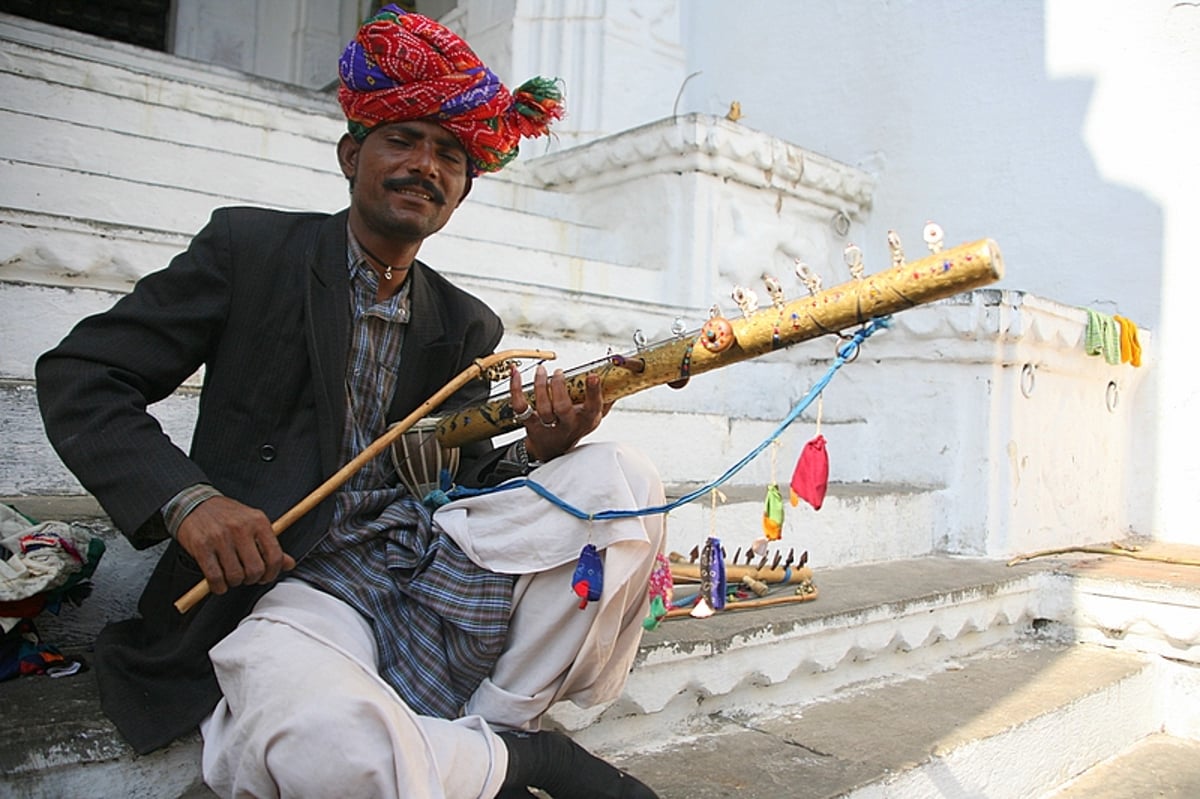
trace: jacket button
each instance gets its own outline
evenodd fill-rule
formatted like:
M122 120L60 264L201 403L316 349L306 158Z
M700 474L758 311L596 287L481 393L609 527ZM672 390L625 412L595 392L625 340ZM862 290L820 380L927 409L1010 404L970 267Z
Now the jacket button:
M260 448L260 459L265 462L269 462L274 460L276 455L276 450L272 445L266 444Z

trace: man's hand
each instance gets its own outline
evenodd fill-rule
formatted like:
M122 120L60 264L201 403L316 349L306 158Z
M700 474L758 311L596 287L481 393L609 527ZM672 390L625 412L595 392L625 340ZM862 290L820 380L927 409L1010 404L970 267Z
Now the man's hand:
M562 370L557 370L549 378L545 366L537 366L534 380L534 414L523 422L526 433L526 450L532 460L547 461L566 452L585 436L596 429L612 405L603 403L601 383L598 375L590 374L586 377L583 403L572 403ZM523 392L519 373L514 367L510 374L510 389L513 412L520 415L530 407Z
M177 532L176 539L198 564L214 594L224 594L228 588L248 584L266 584L275 581L281 572L295 568L295 559L283 552L267 517L263 512L223 496L215 496L204 501L185 517Z

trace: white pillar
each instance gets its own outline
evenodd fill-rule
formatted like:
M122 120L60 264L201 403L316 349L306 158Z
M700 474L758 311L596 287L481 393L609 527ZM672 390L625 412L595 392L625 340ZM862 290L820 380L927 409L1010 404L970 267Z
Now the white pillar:
M592 140L671 116L676 98L685 78L685 56L681 41L679 3L674 0L465 0L444 21L467 39L479 55L511 88L536 75L562 78L566 90L567 118L555 128L557 141L548 148L556 149Z

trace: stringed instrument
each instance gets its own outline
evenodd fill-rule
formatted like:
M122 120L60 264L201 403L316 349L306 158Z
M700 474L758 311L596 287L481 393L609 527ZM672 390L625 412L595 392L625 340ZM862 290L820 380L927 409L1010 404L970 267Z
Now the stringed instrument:
M612 355L566 372L568 391L574 402L582 402L587 374L598 374L606 403L663 383L681 389L693 375L752 358L920 305L989 284L1003 277L1003 261L997 244L989 238L941 251L941 230L930 222L924 232L931 254L917 261L906 262L897 236L889 234L892 268L868 277L864 275L860 249L851 244L845 249L852 280L822 292L817 281L798 266L797 273L809 288L810 296L785 303L778 280L765 278L772 305L757 311L753 291L739 287L733 294L743 313L742 319L728 320L715 310L702 328L620 355ZM416 439L391 451L395 463L412 494L421 497L440 480L443 467L455 457L449 450L516 429L520 424L515 417L507 387L497 390L487 402L434 419L429 414L472 378L501 382L517 358L551 359L554 353L537 350L515 350L493 354L469 367L271 524L276 536L325 499L361 467L408 436ZM209 594L208 582L202 580L174 603L181 614ZM423 462L436 464L432 469L416 470L413 453L419 451ZM446 453L424 452L431 439ZM533 404L532 384L523 387L528 403Z
M822 335L833 334L880 317L987 285L1003 277L1004 267L998 244L987 238L941 251L940 230L931 224L926 226L926 240L932 252L919 260L906 263L896 234L889 234L892 267L868 277L862 274L861 252L853 245L847 246L847 262L853 279L823 292L810 274L797 273L809 285L810 295L787 303L776 280L765 277L772 305L754 311L751 291L737 288L733 294L743 312L743 318L728 320L715 311L702 328L639 348L629 353L608 356L565 373L569 394L574 402L582 402L587 375L598 374L606 403L661 384L681 389L691 376L773 352ZM450 448L496 436L519 427L506 384L483 404L453 412L438 419L433 432L441 446ZM531 384L524 387L528 403L534 403Z

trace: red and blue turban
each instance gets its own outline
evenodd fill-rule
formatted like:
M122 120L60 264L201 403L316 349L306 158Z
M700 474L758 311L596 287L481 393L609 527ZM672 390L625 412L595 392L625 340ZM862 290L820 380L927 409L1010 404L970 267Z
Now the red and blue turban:
M519 139L548 135L550 123L563 115L562 93L556 80L535 77L511 93L460 37L434 20L387 5L365 22L339 59L339 101L348 120L349 133L360 141L377 125L420 119L437 122L457 137L469 156L473 174L498 171L517 156Z

